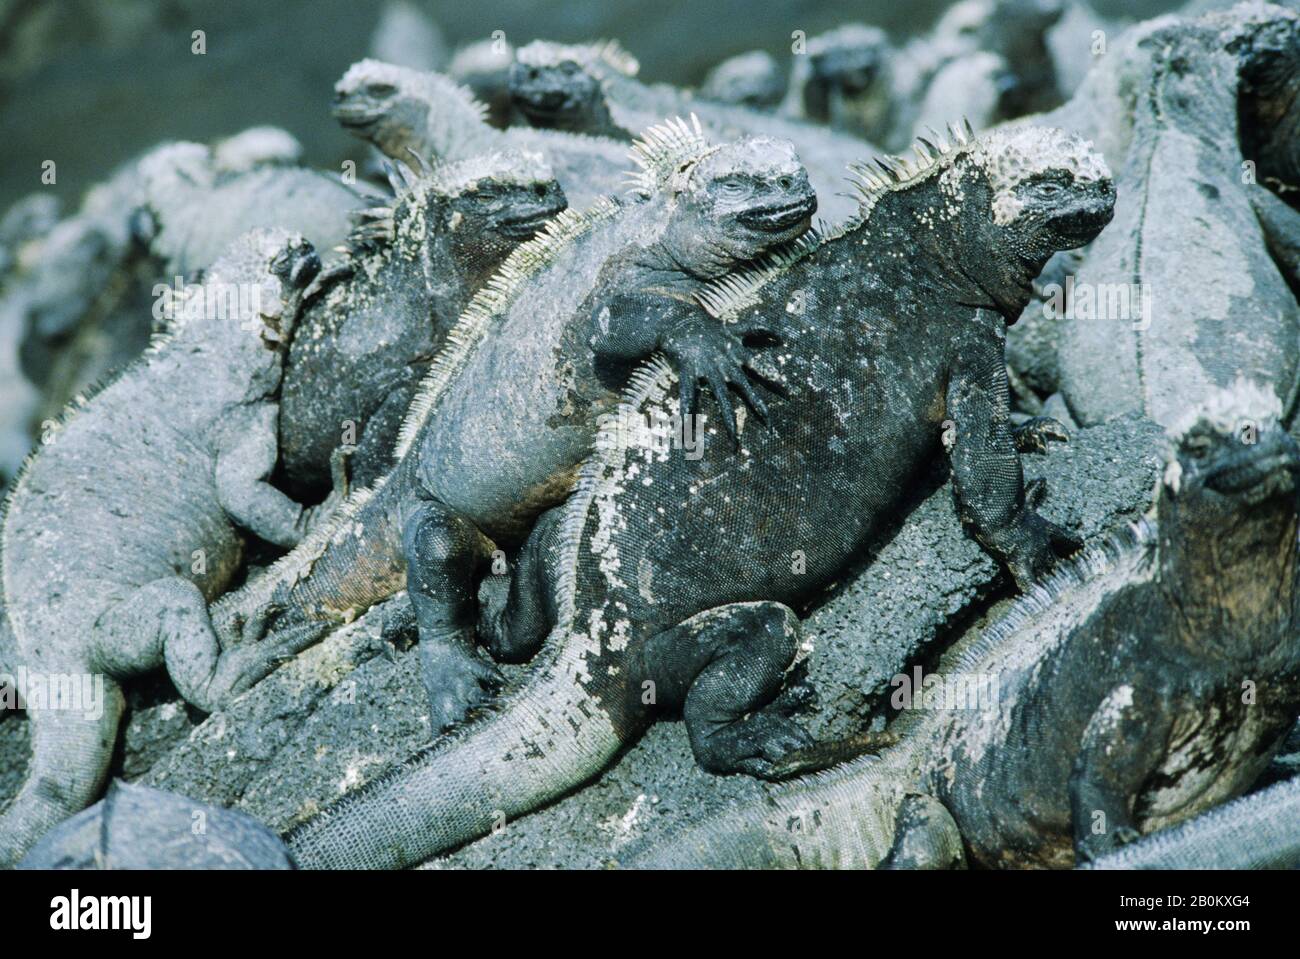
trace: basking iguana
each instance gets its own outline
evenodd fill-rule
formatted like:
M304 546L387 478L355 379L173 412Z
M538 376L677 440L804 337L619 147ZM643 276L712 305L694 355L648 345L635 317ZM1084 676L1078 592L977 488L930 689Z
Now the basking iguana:
M18 869L64 870L137 869L159 870L192 869L294 869L293 863L282 841L267 827L246 814L206 804L154 788L115 780L110 784L103 799L52 828L17 865Z
M889 729L897 745L770 793L764 800L695 826L633 859L635 864L664 867L947 867L967 858L984 866L1064 867L1114 850L1139 835L1181 822L1243 792L1260 774L1300 713L1300 582L1297 578L1297 489L1300 449L1275 418L1281 407L1272 393L1242 381L1178 423L1154 515L1091 548L1032 591L980 635L971 634L948 652L937 673L910 692L910 706Z
M856 212L856 202L846 189L847 167L874 149L865 141L821 126L727 104L713 103L663 84L647 85L637 80L624 62L625 54L607 43L573 46L538 40L519 49L510 76L511 91L520 110L536 127L629 140L641 130L665 116L696 114L708 135L717 140L729 140L744 135L762 135L794 141L818 198L820 213L834 224L840 223Z
M335 86L334 115L349 132L367 141L390 159L408 163L412 154L438 162L453 162L496 151L519 149L540 153L552 168L573 210L583 210L601 198L621 191L624 185L627 145L609 139L518 127L501 130L488 124L485 107L467 90L440 73L421 72L373 60L363 60L351 66ZM651 122L663 121L665 113Z
M294 831L288 840L301 865L397 867L461 844L590 780L663 709L681 708L696 758L709 771L772 775L779 760L808 741L798 727L770 707L800 644L795 608L816 597L893 521L902 501L947 446L961 510L986 548L1009 565L1023 588L1054 563L1054 547L1075 544L1027 503L1007 406L1001 326L1021 310L1029 281L1055 249L1086 242L1109 220L1114 195L1103 163L1084 143L1056 130L1035 129L978 141L955 130L956 144L918 145L918 161L882 160L879 175L862 171L863 209L850 227L830 238L803 239L751 272L728 278L700 297L741 332L767 328L782 339L750 360L760 375L783 383L788 396L769 401L767 426L743 425L739 450L709 429L698 458L670 441L684 409L670 367L660 360L639 371L569 504L542 517L523 551L504 610L491 606L482 631L496 656L521 661L547 640L528 684L481 723L465 726Z
M99 393L74 405L63 422L27 463L8 493L0 535L4 604L16 651L6 670L27 669L30 684L45 676L95 679L98 703L39 704L27 695L33 755L24 787L0 818L0 863L12 863L41 833L93 800L103 784L123 707L120 681L163 665L186 700L209 710L224 694L227 676L205 603L221 593L240 564L243 528L286 547L298 541L312 515L265 482L276 461L276 397L284 347L301 291L321 264L308 243L283 231L255 231L237 240L208 271L206 283L174 309L173 328ZM238 652L229 659L239 673Z
M322 273L306 293L286 361L281 403L280 448L286 477L297 487L322 488L329 485L331 452L341 443L358 445L350 465L352 481L365 486L387 471L399 428L425 370L444 344L447 333L476 290L494 273L509 253L565 208L565 198L548 165L536 154L511 150L413 172L402 163L394 170L394 196L367 213L347 244L344 262Z
M690 301L706 282L807 230L817 203L791 144L758 137L716 147L682 120L649 130L633 155L643 167L629 200L603 199L584 212L562 214L542 235L518 248L470 302L410 407L388 476L343 506L332 532L313 538L213 610L218 630L234 644L268 607L278 613L272 628L290 630L288 647L272 636L256 644L270 658L301 647L298 624L338 625L406 586L418 626L423 677L430 693L435 731L461 719L495 679L496 670L474 654L475 587L498 546L509 548L521 542L539 513L566 497L597 432L600 416L613 410L632 363L658 349L674 359L692 387L702 378L723 398L732 387L761 412L762 404L745 372L746 345Z
M1177 23L1148 37L1152 60L1149 82L1135 108L1133 141L1120 180L1115 223L1093 245L1074 279L1074 297L1061 328L1058 352L1062 394L1074 420L1087 425L1135 410L1167 427L1201 396L1245 376L1274 390L1290 418L1300 383L1300 306L1288 281L1265 253L1266 239L1252 201L1256 185L1245 183L1238 125L1240 76L1250 66L1238 45L1225 45L1214 16L1192 23ZM1287 33L1300 63L1300 20L1293 16L1269 22ZM1188 264L1194 264L1198 295L1188 296Z
M896 108L890 66L894 51L885 33L876 27L854 21L809 38L803 54L796 55L781 110L789 116L827 124L834 128L877 143L884 143L890 136Z

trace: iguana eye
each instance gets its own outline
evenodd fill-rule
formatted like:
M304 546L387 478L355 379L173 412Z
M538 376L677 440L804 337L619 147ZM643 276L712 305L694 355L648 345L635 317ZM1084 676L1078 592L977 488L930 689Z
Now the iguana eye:
M377 99L381 99L390 96L397 91L394 85L383 83L372 83L365 86L363 92L369 97Z
M1035 184L1034 192L1040 196L1047 197L1052 197L1057 195L1062 192L1063 188L1060 184L1049 182Z
M718 182L718 189L724 197L731 198L737 198L746 195L749 190L748 184L737 178L731 177Z

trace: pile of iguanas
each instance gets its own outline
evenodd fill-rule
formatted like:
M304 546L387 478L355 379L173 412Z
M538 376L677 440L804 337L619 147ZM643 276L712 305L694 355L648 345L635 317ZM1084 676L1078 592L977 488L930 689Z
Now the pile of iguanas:
M1254 793L1300 718L1299 428L1300 16L1264 3L1134 25L1082 81L1063 66L1062 24L1097 25L1087 8L1034 0L967 0L905 48L859 23L811 39L788 79L767 53L722 64L697 91L639 81L637 61L613 41L464 50L453 76L371 59L351 67L335 87L334 116L372 148L387 182L348 183L301 165L293 138L263 127L215 144L165 143L125 167L70 217L31 197L0 221L0 363L62 362L59 382L23 381L5 449L19 445L42 403L71 396L11 479L0 524L0 718L25 710L30 756L21 786L0 813L0 865L406 868L500 833L605 774L663 717L678 717L698 775L754 779L711 816L641 821L642 796L615 826L603 862L635 867L1250 867L1300 860L1294 782ZM867 595L871 574L907 548L915 556L897 589L952 587L907 636L876 637L869 606L834 638L896 676L849 718L815 702L826 610ZM110 785L134 683L160 672L201 723L138 783ZM1156 488L1081 516L1046 509L1079 494L1062 480L1027 479L1022 457L1097 442L1105 430L1130 432L1141 457L1107 459L1105 485ZM356 705L358 678L409 662L424 692L413 742L378 735L386 707ZM376 719L348 726L353 761L325 796L295 791L282 763L328 764L344 743L310 740L313 721L335 707ZM922 547L942 495L963 548ZM905 156L876 154L947 110L963 118L923 130ZM182 838L191 809L214 818L205 843ZM256 789L278 788L285 813L257 815ZM375 44L400 50L402 27L387 24ZM113 352L90 346L120 328Z

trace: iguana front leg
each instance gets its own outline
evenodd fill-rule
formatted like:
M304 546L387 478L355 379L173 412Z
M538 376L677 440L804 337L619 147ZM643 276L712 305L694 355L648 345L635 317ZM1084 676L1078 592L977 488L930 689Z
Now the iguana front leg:
M1084 731L1069 783L1069 792L1076 859L1081 862L1088 861L1140 836L1134 818L1134 805L1138 794L1151 772L1152 758L1165 756L1169 730L1167 715L1148 694L1129 685L1122 685L1111 692L1094 713Z
M973 335L961 344L950 375L945 405L952 428L943 432L960 517L983 547L1006 564L1022 591L1055 564L1057 557L1078 549L1082 545L1075 536L1042 518L1025 499L1023 473L1011 424L1003 336L999 321L974 324Z
M234 409L218 426L215 435L216 456L215 480L218 502L234 522L273 544L288 548L296 545L308 529L314 517L328 510L305 508L267 482L278 457L278 406L269 402Z
M749 350L740 337L696 304L666 293L646 290L623 294L601 304L595 312L591 345L596 356L625 363L639 361L658 351L669 357L678 373L681 415L694 414L698 409L700 383L708 386L720 407L722 423L734 441L737 435L736 416L731 396L733 389L760 419L766 421L767 407L755 388L755 383L776 389L749 365ZM749 332L774 338L767 330Z

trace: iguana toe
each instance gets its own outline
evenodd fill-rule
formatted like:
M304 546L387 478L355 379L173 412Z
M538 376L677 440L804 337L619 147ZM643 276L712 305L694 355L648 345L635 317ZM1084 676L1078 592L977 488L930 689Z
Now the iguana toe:
M486 703L503 681L499 670L470 651L456 647L443 646L431 653L426 651L422 657L422 675L429 696L431 720L435 731L441 732L463 721L471 710Z

